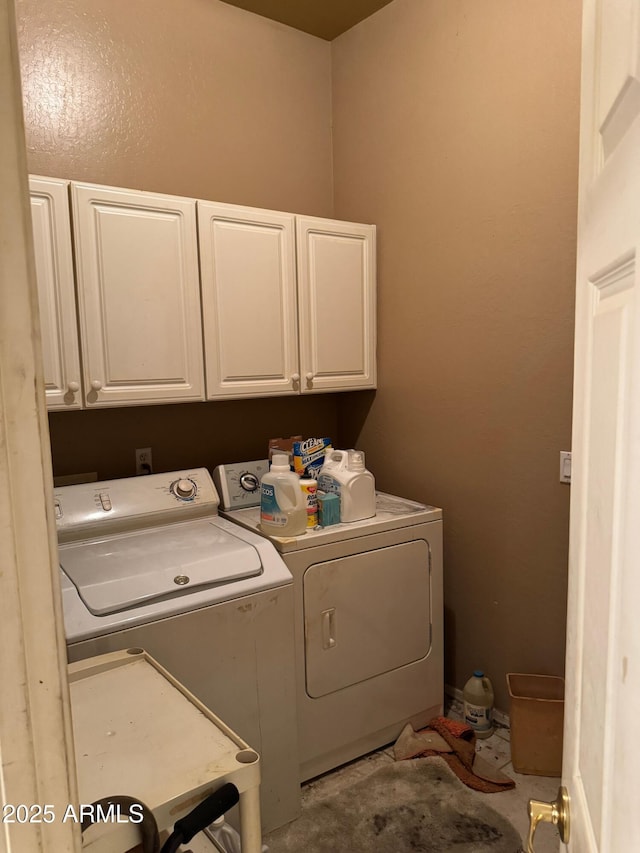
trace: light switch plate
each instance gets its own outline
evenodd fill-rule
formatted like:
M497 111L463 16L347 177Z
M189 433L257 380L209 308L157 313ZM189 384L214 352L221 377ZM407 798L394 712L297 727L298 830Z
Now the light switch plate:
M572 455L570 451L560 451L560 482L565 483L571 483L571 475Z

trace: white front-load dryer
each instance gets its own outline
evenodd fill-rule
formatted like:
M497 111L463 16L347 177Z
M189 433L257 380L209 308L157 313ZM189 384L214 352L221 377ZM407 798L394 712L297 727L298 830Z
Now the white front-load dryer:
M269 537L293 575L298 724L301 782L394 741L408 722L418 729L442 712L444 687L443 658L443 597L442 510L382 493L376 493L376 516L367 520L313 529L300 537ZM260 532L255 482L268 463L262 461L222 466L213 473L222 497L222 515L249 530Z

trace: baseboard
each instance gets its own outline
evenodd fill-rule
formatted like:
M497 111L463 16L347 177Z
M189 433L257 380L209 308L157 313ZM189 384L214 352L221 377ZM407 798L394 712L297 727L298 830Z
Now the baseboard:
M510 728L510 720L509 715L504 712L494 708L493 717L495 723L502 727ZM463 701L463 691L455 687L445 684L444 693L462 704Z

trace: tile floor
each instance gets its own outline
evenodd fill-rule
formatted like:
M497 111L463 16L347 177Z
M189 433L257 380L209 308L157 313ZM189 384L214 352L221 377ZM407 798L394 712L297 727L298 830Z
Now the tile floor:
M556 778L525 776L515 772L510 761L509 734L508 729L502 729L491 737L479 743L478 749L486 759L494 763L496 767L516 781L516 788L502 793L486 794L471 791L474 795L483 799L513 824L525 842L528 829L527 803L530 798L545 800L555 799L560 780ZM371 754L308 783L303 786L302 803L304 807L359 780L386 763L394 761L392 749L388 748ZM550 825L540 825L536 833L535 853L559 853L559 842L556 830Z
M529 824L527 808L528 800L533 798L545 801L555 800L561 779L519 774L513 768L510 758L510 732L508 728L497 726L494 735L484 740L477 739L477 751L497 768L516 781L516 787L508 791L492 794L472 793L482 798L497 811L509 820L519 832L523 840L523 849L526 842ZM543 824L538 826L535 837L535 853L558 853L560 846L557 830L551 824ZM459 720L462 716L455 703L449 708L448 715Z
M524 846L528 829L527 802L531 798L549 801L555 799L560 782L558 778L531 776L516 773L511 764L510 755L509 728L497 726L495 733L489 738L477 741L477 749L485 759L516 781L516 788L500 793L487 794L471 792L481 798L510 821L521 834ZM304 784L302 788L302 808L307 807L318 800L341 790L368 775L384 764L394 761L392 749L390 745ZM535 841L536 853L558 853L560 846L556 829L548 823L538 826ZM193 839L190 845L193 853L213 853L214 849L202 834ZM453 701L448 704L447 715L453 719L461 719L461 704Z

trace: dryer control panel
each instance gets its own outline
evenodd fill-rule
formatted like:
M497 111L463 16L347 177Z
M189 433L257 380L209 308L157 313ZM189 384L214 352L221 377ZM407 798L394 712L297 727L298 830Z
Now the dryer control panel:
M121 531L131 530L218 514L219 498L209 473L205 467L178 471L60 487L54 490L54 507L59 542L66 542Z
M262 478L269 470L269 463L267 459L221 465L214 469L213 475L215 483L221 498L221 509L227 510L258 506L260 505L260 482Z

